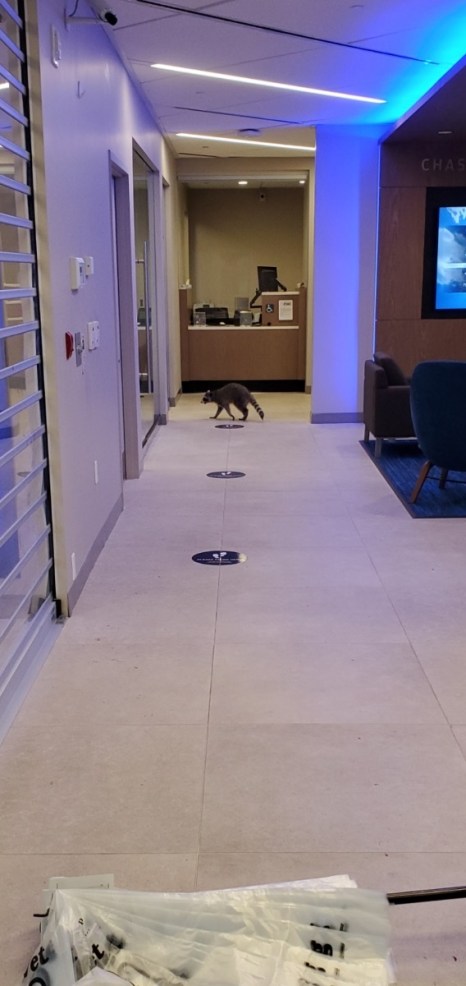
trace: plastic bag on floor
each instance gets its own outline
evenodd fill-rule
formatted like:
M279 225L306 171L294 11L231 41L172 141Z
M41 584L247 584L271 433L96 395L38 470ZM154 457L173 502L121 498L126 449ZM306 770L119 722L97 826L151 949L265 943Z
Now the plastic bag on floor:
M107 971L96 968L94 970L79 980L79 986L125 986L126 981L115 975Z
M130 891L77 889L56 891L40 947L48 965L45 986L69 986L76 982L92 982L88 977L97 969L111 973L134 986L186 986L187 979L197 986L319 986L388 986L387 959L389 934L388 905L385 895L358 889L347 877L322 880L184 894L139 893ZM31 963L31 974L23 986L43 986Z

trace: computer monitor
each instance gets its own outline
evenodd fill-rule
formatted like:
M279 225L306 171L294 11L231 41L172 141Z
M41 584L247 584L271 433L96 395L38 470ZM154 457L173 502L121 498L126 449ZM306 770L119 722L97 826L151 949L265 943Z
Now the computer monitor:
M250 307L261 307L256 305L256 301L262 293L273 292L280 290L286 291L288 289L278 280L277 271L277 267L261 265L257 267L258 279L258 288L253 298L250 302Z
M258 287L261 293L266 292L275 292L278 290L277 267L269 266L258 266L257 270L258 276Z

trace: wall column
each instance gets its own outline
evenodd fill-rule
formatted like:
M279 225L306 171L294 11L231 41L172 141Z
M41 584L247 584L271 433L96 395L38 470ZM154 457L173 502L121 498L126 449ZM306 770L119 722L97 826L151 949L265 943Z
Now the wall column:
M312 422L353 421L361 419L364 360L371 355L374 335L379 163L379 142L383 128L322 126L317 128L316 154L312 390Z

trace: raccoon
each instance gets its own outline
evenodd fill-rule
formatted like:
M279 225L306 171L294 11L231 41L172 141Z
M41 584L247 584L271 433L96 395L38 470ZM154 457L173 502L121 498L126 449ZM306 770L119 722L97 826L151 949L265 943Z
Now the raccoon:
M254 407L261 419L264 419L264 412L248 389L244 385L236 383L229 383L216 390L207 390L202 399L201 403L206 404L212 402L217 404L217 409L216 414L212 417L216 420L223 408L232 420L235 420L230 408L231 403L243 414L241 420L245 421L248 416L248 402Z

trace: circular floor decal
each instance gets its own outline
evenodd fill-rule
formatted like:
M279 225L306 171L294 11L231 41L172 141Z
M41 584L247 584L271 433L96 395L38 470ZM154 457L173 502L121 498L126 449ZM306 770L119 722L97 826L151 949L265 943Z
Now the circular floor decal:
M245 472L226 470L224 471L217 471L208 473L207 476L211 478L230 479L236 478L240 478L245 476Z
M201 564L221 566L226 565L232 565L245 562L247 558L245 554L234 551L219 550L215 551L206 551L198 553L192 556L192 560Z
M216 428L229 429L242 428L245 426L241 424L231 423L223 423L225 424L220 424L215 426Z

